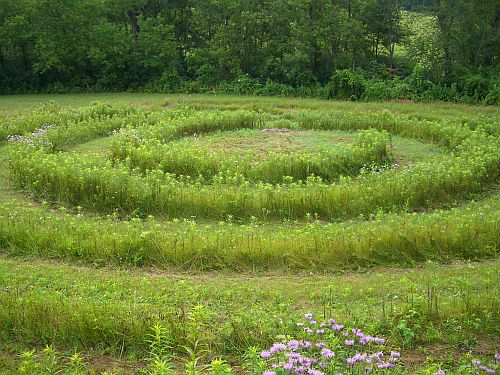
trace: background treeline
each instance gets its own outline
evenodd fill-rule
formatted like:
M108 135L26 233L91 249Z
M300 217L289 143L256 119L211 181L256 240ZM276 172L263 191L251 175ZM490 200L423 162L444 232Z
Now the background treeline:
M348 99L395 99L464 101L497 104L500 100L500 72L499 61L500 39L500 2L495 0L132 0L0 0L0 93L91 91L213 92L264 95L293 95Z

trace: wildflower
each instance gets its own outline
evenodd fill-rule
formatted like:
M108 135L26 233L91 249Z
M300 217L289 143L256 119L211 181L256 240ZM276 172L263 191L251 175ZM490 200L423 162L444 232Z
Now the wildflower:
M292 340L287 343L287 345L288 349L294 351L298 349L299 347L299 342L296 340Z
M309 375L323 375L324 373L318 370L313 369L309 369L308 372Z
M261 375L276 375L276 372L274 371L263 371L265 372Z
M348 357L347 362L349 366L353 366L356 362L353 358L349 358Z
M301 341L300 345L304 348L307 349L311 348L312 347L312 343L308 341Z
M291 363L287 362L289 363L284 363L283 365L283 369L288 370L286 371L290 371L293 370L294 366L293 367L293 363Z
M350 346L354 345L354 340L345 340L345 345Z
M312 320L313 316L313 314L309 313L307 314L306 314L303 316L307 319Z
M278 344L274 344L270 349L269 352L273 355L280 351L285 351L287 348L285 344L279 343Z
M321 352L321 355L326 358L329 359L333 358L335 357L335 353L329 349L328 348L324 348Z
M394 364L387 362L383 362L378 364L377 363L377 367L381 369L394 368Z
M262 351L261 353L261 357L265 359L267 359L271 357L272 355L273 354L269 351Z
M439 369L437 373L433 374L436 375L446 375L446 373L441 369Z

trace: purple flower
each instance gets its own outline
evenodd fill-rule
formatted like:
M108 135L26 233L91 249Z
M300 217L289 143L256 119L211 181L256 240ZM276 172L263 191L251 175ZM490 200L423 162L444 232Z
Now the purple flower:
M269 352L273 355L280 351L285 351L287 349L286 345L281 343L276 343L278 344L274 344L270 349Z
M345 340L345 345L350 346L354 345L354 340Z
M328 359L334 358L335 357L335 353L329 349L328 348L324 348L323 350L322 348L321 355L324 357Z
M284 363L283 365L283 369L287 370L288 371L294 370L293 369L294 367L292 363Z
M261 357L265 359L267 359L271 357L272 355L273 354L269 351L262 351L261 353Z
M317 342L316 347L320 348L320 349L325 347L326 345L325 343L321 342L319 343L318 344Z
M299 347L299 342L296 340L292 340L287 343L287 345L288 349L294 351L298 349Z
M303 316L307 319L312 320L313 316L313 314L309 313L307 314L306 314Z
M393 368L395 367L394 364L387 362L384 362L377 364L377 367L381 369Z
M265 372L261 375L276 375L276 372L272 371L263 371Z
M343 329L344 327L344 325L343 325L336 324L332 325L332 330L337 331L339 331Z
M308 341L301 341L300 343L301 347L306 348L304 349L308 349L312 347L312 343Z
M441 369L439 369L437 373L433 374L436 375L446 375L446 373Z

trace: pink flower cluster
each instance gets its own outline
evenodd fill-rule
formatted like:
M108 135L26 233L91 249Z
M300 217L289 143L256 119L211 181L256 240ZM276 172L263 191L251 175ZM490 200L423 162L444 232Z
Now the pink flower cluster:
M37 129L28 135L11 135L7 137L7 141L9 142L21 144L26 147L29 148L50 147L51 145L50 141L47 138L47 131L51 129L55 126L47 124Z
M375 369L392 369L396 367L400 356L400 352L392 351L389 356L380 350L374 353L365 353L363 350L374 345L379 348L385 345L385 339L366 335L360 329L344 330L345 326L337 323L334 319L318 323L311 314L305 314L306 323L299 322L296 326L303 327L306 339L298 340L292 339L273 344L270 349L261 352L261 357L266 360L271 369L266 371L263 375L274 375L278 372L300 375L322 375L326 372L340 374L343 370L348 372L363 365L363 371L369 372ZM357 349L363 349L362 353L355 351ZM335 350L339 350L340 355L336 354ZM339 340L342 336L346 340Z

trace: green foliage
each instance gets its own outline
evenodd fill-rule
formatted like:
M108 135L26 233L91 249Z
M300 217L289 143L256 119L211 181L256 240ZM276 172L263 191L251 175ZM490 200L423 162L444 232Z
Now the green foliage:
M405 320L405 330L412 330L414 346L428 344L429 324L439 332L431 343L442 345L459 336L482 339L498 334L495 315L499 305L495 297L498 284L497 262L480 264L467 263L451 266L432 265L398 272L388 271L340 276L300 275L301 283L286 275L269 278L223 276L215 274L197 275L150 274L116 270L70 266L51 262L31 262L3 259L0 263L2 287L8 291L0 295L0 325L2 343L11 340L24 345L48 341L58 345L77 349L98 348L111 355L122 356L132 353L140 357L151 357L151 334L157 336L151 325L158 321L168 333L167 352L172 354L179 368L183 368L180 358L192 369L209 374L214 367L228 374L228 368L219 362L211 363L221 357L244 365L245 373L260 374L265 367L259 352L274 343L278 335L296 336L303 334L303 329L294 324L301 319L305 305L311 311L336 316L338 320L387 338L394 347L406 345L408 335L402 337L401 320ZM36 353L36 358L29 359L30 366L53 366L52 356ZM68 367L68 360L56 353L56 368ZM148 370L171 368L166 363L152 367L154 363L148 362ZM201 313L197 303L201 298L207 305ZM435 290L436 298L429 299L429 289ZM186 347L196 354L186 358ZM204 343L195 350L192 344L197 342Z
M305 2L294 0L261 0L250 3L238 0L208 3L142 0L137 2L96 1L91 0L58 2L54 0L4 0L0 20L0 63L0 93L44 92L55 93L108 91L183 92L212 92L248 95L310 96L326 98L382 100L393 99L467 101L478 103L497 103L492 96L493 86L482 81L497 76L498 5L492 0L476 2L462 0L422 1L419 6L405 5L401 1L371 0L341 1L316 0ZM412 95L389 91L394 85L392 77L412 85L411 73L416 66L422 68L429 83L436 86L430 90L412 87ZM364 96L365 88L371 85L362 76L384 81L386 88L379 82ZM447 92L453 84L458 88L456 92Z
M498 139L478 126L474 128L396 116L387 111L377 114L329 114L301 111L287 116L294 120L248 111L197 111L179 109L168 112L118 109L94 106L80 110L80 118L85 119L88 113L117 113L126 116L107 117L90 123L80 122L59 125L49 129L45 137L60 150L121 127L111 138L114 160L98 155L53 151L54 147L37 149L29 143L33 135L22 137L7 147L12 179L26 191L53 204L69 205L79 212L83 209L110 215L90 221L79 217L55 215L6 201L2 204L1 227L3 245L13 254L42 254L47 250L53 257L138 265L162 264L207 269L349 268L353 264L367 266L386 262L401 264L429 259L472 258L495 255L499 237L495 233L497 199L493 199L469 212L460 210L413 216L409 211L453 205L456 201L484 191L485 184L494 184L498 177ZM336 130L359 130L351 146L328 154L330 159L322 159L310 154L290 162L288 154L276 154L256 166L247 159L213 156L190 149L183 143L171 143L176 139L197 134L261 128L268 124L278 128ZM432 142L450 151L429 161L389 168L379 165L391 160L387 132ZM342 175L351 167L354 177L338 177L330 182L313 175L315 163L330 173L339 167ZM321 225L319 220L341 220L368 218L375 221L363 223ZM394 221L398 213L407 213L408 224L402 225ZM305 229L289 227L287 221L309 222ZM206 219L220 220L219 226L197 224ZM154 217L169 218L171 222L160 224L150 220ZM281 227L263 224L270 220L285 221ZM140 222L115 223L118 218L131 218ZM449 230L444 234L436 224L442 220ZM374 166L362 166L368 161L375 162ZM235 165L246 160L240 169ZM18 233L31 233L27 238ZM14 212L18 220L10 220Z
M498 265L500 197L497 192L499 176L499 134L497 108L446 104L373 103L367 104L290 99L164 95L141 97L141 107L95 103L78 109L49 104L31 111L2 112L0 130L10 141L0 144L0 364L29 373L93 374L104 369L103 362L151 374L260 374L272 364L262 359L261 351L275 342L306 334L296 323L306 309L387 338L390 345L418 359L418 364L398 367L399 373L434 373L441 368L450 373L472 373L476 351L486 367L498 332ZM396 78L387 90L374 78L364 81L364 95L385 96L399 91L412 96L411 85ZM338 369L348 353L335 335L327 335L328 345L337 349ZM424 70L414 71L423 91L449 95L429 83ZM2 360L4 346L23 353L16 366ZM481 92L484 82L474 76L468 84L471 93ZM74 105L85 98L64 98ZM119 95L131 102L140 97ZM490 259L478 265L470 260ZM450 92L462 89L451 85Z
M344 70L338 70L332 76L329 85L331 91L330 98L353 100L361 99L363 97L365 90L365 79L362 73L358 71Z
M75 375L83 375L87 372L81 356L77 353L74 354L68 357L61 356L52 346L47 346L37 354L35 350L23 352L20 356L20 364L18 370L20 374L35 375L48 375L52 374Z

